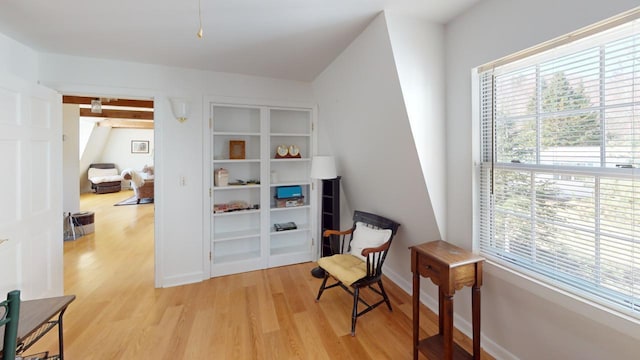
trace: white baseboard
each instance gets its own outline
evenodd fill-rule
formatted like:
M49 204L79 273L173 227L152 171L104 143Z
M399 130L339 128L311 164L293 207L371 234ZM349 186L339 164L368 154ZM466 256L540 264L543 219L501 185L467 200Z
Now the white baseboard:
M195 283L202 282L204 278L202 272L193 272L195 273L177 275L163 278L161 282L161 287L165 288L170 287L184 285Z
M488 353L497 359L518 360L518 358L483 334L481 330L481 347ZM412 286L413 286L412 281L409 281L393 271L387 268L385 268L384 275L392 281L405 292L411 296L413 295ZM470 322L454 313L454 322L458 325L456 328L470 338L472 337L472 326ZM420 301L432 311L436 314L438 314L438 301L421 289L420 294Z

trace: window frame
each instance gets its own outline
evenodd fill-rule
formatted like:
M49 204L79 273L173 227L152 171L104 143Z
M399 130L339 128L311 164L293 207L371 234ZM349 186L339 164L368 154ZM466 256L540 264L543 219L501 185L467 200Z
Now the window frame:
M474 172L474 212L475 216L473 232L474 236L474 250L480 250L480 238L481 226L479 222L481 211L480 204L482 195L480 189L483 184L481 178L482 167L491 166L493 171L497 169L506 169L527 171L531 174L543 172L556 174L561 173L586 175L598 179L602 177L627 179L637 177L639 169L633 169L606 167L605 146L600 146L600 160L604 165L599 167L561 166L540 164L540 143L536 147L537 151L535 164L517 163L497 163L494 152L490 163L483 162L483 155L482 104L482 82L479 77L491 67L503 65L572 41L578 36L585 37L640 17L640 7L617 17L543 44L542 45L477 68L472 70L473 108L473 138L475 167ZM564 283L544 276L521 266L514 268L513 264L523 261L515 256L510 259L498 254L488 253L482 250L481 255L488 257L489 263L488 270L499 270L512 274L505 277L513 280L511 275L528 278L533 283L547 288L592 307L597 307L607 313L612 313L636 324L640 324L640 311L628 312L606 300L595 298L586 291L569 287ZM579 113L585 111L584 109L565 111L563 115ZM606 107L603 102L596 110L603 111ZM536 111L536 118L541 115ZM600 121L605 121L601 116Z

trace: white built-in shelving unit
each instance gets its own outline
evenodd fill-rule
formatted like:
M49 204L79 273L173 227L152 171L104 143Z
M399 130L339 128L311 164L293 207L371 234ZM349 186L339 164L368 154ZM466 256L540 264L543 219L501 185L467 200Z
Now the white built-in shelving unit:
M313 260L316 254L315 237L317 209L317 193L310 178L311 159L314 152L314 129L315 107L280 106L276 104L256 105L236 103L210 102L211 123L209 167L210 189L210 244L211 276L217 276L297 263ZM276 192L279 186L300 186L305 200L301 205L290 207L277 207ZM300 158L276 158L277 147L281 145L294 145L300 149ZM245 159L230 159L230 141L244 141ZM241 202L247 205L247 209L229 212L214 212L215 204L227 204L232 202ZM228 170L229 186L214 186L214 171L221 168ZM276 231L273 224L293 222L298 226L296 230Z

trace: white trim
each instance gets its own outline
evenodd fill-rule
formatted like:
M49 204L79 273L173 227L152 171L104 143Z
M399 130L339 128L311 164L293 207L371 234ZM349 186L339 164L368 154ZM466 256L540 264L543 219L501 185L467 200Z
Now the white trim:
M630 317L584 298L511 269L504 266L494 261L486 260L484 268L485 272L513 285L518 287L546 300L552 302L584 317L593 320L614 330L628 335L640 341L640 320Z
M301 108L307 110L312 109L316 110L317 105L313 103L290 101L282 101L274 99L250 98L219 96L205 96L203 102L203 103L208 104L214 103L217 105L227 104L237 106L246 106L257 107L264 106L277 109L296 108Z
M164 231L163 226L163 222L158 219L164 219L163 192L163 147L162 127L156 125L154 128L154 140L155 144L154 153L154 169L156 176L155 184L154 215L154 287L159 288L167 285L163 281L163 248L164 242L163 237ZM59 82L41 82L46 86L56 90L61 94L82 94L98 96L126 96L127 98L146 99L150 99L154 101L154 114L156 120L164 117L165 114L173 116L167 106L159 104L161 101L169 97L161 91L146 89L88 85L86 84Z
M194 272L190 273L172 276L162 279L162 286L160 286L164 288L197 283L201 282L205 279L205 275L201 272Z

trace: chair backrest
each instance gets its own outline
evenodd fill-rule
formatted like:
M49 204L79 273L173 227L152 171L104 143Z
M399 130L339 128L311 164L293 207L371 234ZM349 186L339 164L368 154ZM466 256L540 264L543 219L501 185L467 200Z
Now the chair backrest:
M20 307L20 290L15 290L8 293L5 301L0 302L0 326L4 326L4 330L2 360L15 360L16 355L18 326Z
M391 230L391 235L389 239L387 248L380 253L372 254L367 257L366 265L367 267L367 277L378 279L382 274L382 267L385 260L392 241L398 230L400 224L390 219L374 214L356 210L353 217L353 230L355 230L356 225L358 222L366 224L366 226L375 229L387 229ZM351 241L354 237L352 232L349 242L349 249Z

